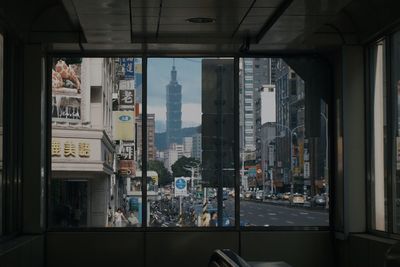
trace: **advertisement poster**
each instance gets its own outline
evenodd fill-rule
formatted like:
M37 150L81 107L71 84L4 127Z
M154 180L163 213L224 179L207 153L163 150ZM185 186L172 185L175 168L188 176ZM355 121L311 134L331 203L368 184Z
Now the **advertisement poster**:
M82 58L53 58L52 75L52 117L53 121L64 121L62 122L70 121L75 122L81 120L81 70Z
M142 95L142 60L139 58L135 58L134 62L134 66L135 72L134 74L136 94L136 103L141 103Z
M70 120L73 121L77 121L81 120L81 98L79 97L70 96L56 95L53 94L52 99L52 117L54 121L66 121Z
M141 197L130 197L128 201L129 205L129 211L132 211L135 215L136 213L139 222L141 225L142 219L142 202Z
M134 112L132 111L113 111L113 139L115 140L134 141L135 139L135 121Z
M134 79L134 58L120 58L120 64L123 66L124 70L124 75L125 79Z
M120 174L123 175L135 175L135 164L133 160L119 160L119 167L118 169Z
M134 143L124 143L119 145L118 154L118 158L121 160L134 160Z
M119 109L122 110L134 110L135 104L134 90L119 90Z

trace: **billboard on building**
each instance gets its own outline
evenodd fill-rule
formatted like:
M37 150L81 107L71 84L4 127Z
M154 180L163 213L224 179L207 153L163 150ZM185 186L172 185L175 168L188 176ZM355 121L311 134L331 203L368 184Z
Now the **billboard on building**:
M55 58L53 62L52 71L52 121L70 121L75 122L81 120L81 70L82 58Z
M135 94L134 90L130 90L126 89L127 90L119 90L119 109L122 110L134 110L135 104Z
M137 103L141 103L142 99L142 62L141 58L135 58L134 63L134 69L135 73L134 73L136 96L136 101Z
M113 111L113 139L115 140L134 141L135 139L135 120L134 111Z
M133 142L128 142L130 143L123 143L119 145L118 150L118 158L124 160L134 160L134 147L135 147Z
M124 75L125 79L134 79L134 58L120 58L120 64L123 66L124 70Z
M135 175L135 162L132 160L119 160L119 166L118 170L119 174L124 175Z

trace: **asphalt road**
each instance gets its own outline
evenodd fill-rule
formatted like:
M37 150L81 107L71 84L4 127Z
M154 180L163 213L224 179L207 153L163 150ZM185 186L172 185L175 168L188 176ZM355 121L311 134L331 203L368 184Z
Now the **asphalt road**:
M329 226L329 213L325 210L312 210L300 207L289 207L252 201L241 201L240 206L240 211L241 225L270 226ZM231 199L225 201L225 212L233 221L234 213L234 201Z

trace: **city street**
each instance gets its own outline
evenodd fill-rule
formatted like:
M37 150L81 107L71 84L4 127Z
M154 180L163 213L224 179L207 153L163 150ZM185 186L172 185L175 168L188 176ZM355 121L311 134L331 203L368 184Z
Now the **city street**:
M240 211L241 225L262 226L329 226L329 213L325 210L315 210L298 207L287 207L283 205L279 205L245 200L241 200ZM234 203L233 199L225 200L225 206L226 214L230 215L234 213Z

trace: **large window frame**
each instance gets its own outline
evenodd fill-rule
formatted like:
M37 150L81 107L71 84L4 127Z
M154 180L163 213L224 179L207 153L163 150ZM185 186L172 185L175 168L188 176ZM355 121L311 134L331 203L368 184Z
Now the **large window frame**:
M122 228L100 227L70 228L59 228L49 227L49 194L46 194L46 230L50 232L58 232L62 231L69 232L74 231L78 232L99 231L109 232L146 231L154 232L161 231L188 231L192 232L229 231L237 231L235 232L248 231L325 231L333 229L333 217L335 205L332 200L329 210L329 226L272 226L268 227L260 226L240 226L240 194L235 192L240 192L240 145L234 146L234 159L235 173L234 177L235 201L235 225L231 227L158 227L147 226L147 186L142 186L142 225L139 227L128 227ZM184 55L178 54L164 55L122 54L104 53L100 52L92 53L72 53L67 51L47 52L47 88L46 86L47 112L46 116L47 122L47 147L45 148L47 160L47 170L46 191L50 192L49 182L51 178L51 151L50 153L52 130L51 123L52 119L51 114L51 81L51 62L53 57L80 57L97 58L128 57L141 58L142 62L142 175L141 179L142 185L147 183L147 121L146 117L147 113L147 97L148 93L147 86L147 67L148 59L153 58L214 58L219 57L213 54ZM239 58L287 58L306 57L311 56L306 54L290 55L273 55L265 54L261 55L225 54L219 56L233 58L234 70L234 139L236 144L240 144L239 124L240 118L239 101ZM335 179L333 167L334 152L332 148L334 140L333 130L333 120L334 108L329 112L328 125L329 140L328 144L329 164L329 199L334 193L334 179ZM331 86L327 106L332 107L333 86ZM219 194L218 198L224 197Z
M23 60L21 43L18 38L0 25L0 33L3 38L3 77L2 81L3 91L3 97L1 105L3 116L3 145L2 149L3 157L1 189L0 196L2 199L1 204L2 222L1 224L0 243L14 238L22 233L23 206L22 189L23 191L22 170L23 159L22 157L23 145L21 141L23 138L23 113L20 108L23 104L23 84L22 82L23 64L20 64Z
M394 49L393 45L394 35L400 31L400 27L397 26L388 32L373 39L365 46L365 52L364 57L366 62L364 71L365 75L365 85L366 98L365 102L366 134L366 165L367 181L366 185L367 221L367 232L377 236L388 238L400 239L400 233L395 233L394 229L395 221L394 198L396 179L396 136L397 128L396 107L398 103L396 88L394 87L393 66L393 61ZM385 81L383 90L385 90L386 96L385 108L387 125L386 126L386 144L384 141L384 171L385 193L385 210L387 214L385 216L386 229L382 231L374 229L373 221L375 214L373 214L372 209L375 204L372 198L370 197L374 189L373 176L374 171L371 165L373 149L372 150L373 140L373 111L371 107L373 99L373 84L371 83L373 58L371 56L373 47L380 42L384 42L385 49L383 58L384 78Z

